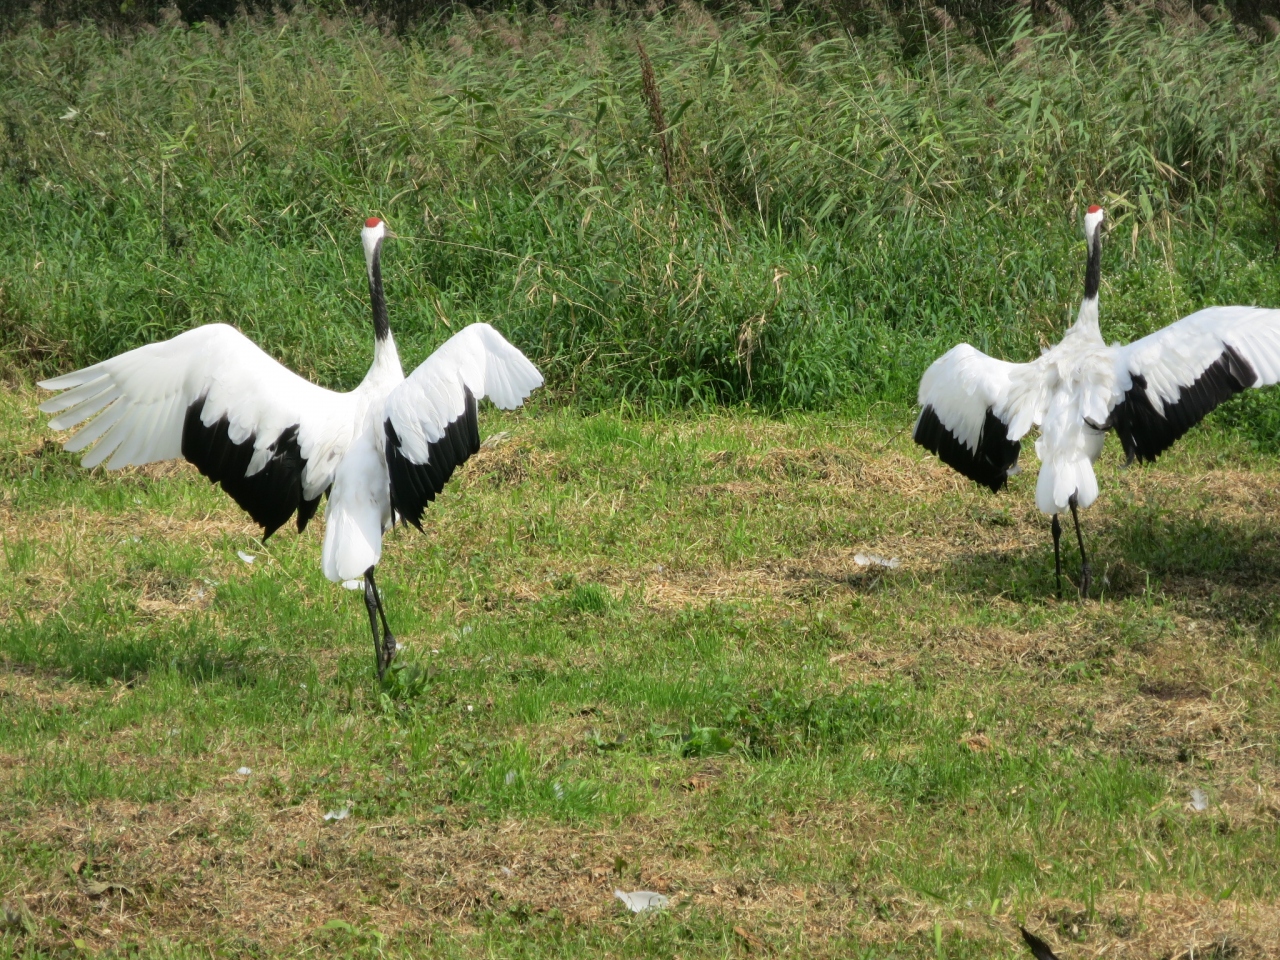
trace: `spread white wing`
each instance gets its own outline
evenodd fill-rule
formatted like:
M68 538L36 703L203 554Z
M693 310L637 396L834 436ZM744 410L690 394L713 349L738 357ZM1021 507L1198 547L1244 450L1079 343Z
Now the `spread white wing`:
M1110 419L1130 460L1152 461L1219 404L1249 387L1270 385L1280 381L1280 310L1241 306L1221 306L1203 309L1129 345L1110 347L1114 359L1116 387Z
M419 527L424 508L443 488L456 467L480 449L476 402L486 397L503 409L517 408L544 379L532 363L487 323L472 324L446 341L389 395L385 407L385 448L393 508L399 516Z
M351 440L354 428L354 406L350 395L335 393L311 383L280 365L234 328L217 323L200 327L163 342L147 345L86 368L39 383L42 388L64 392L40 405L43 412L56 414L49 426L60 431L84 424L64 445L71 451L89 450L82 462L87 468L105 463L107 470L184 457L227 491L270 535L297 510L299 530L306 525Z
M998 492L1016 468L1021 439L1038 419L1038 386L1044 381L1036 364L1016 364L997 360L966 344L960 344L935 361L923 376L917 397L922 408L914 430L914 439L960 473Z

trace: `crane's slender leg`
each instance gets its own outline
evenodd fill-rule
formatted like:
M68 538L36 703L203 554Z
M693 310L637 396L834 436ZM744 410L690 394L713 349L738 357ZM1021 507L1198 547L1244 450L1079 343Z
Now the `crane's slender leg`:
M1077 511L1077 500L1075 494L1068 500L1075 527L1081 558L1080 595L1087 598L1091 583L1091 567L1087 558Z
M1053 538L1055 554L1055 572L1056 576L1058 596L1060 600L1062 596L1061 565L1060 545L1061 531L1061 526L1058 515L1055 513L1052 518L1051 530Z
M373 565L365 572L366 604L369 610L371 625L373 629L379 679L382 679L396 652L396 641L390 629L376 585ZM375 609L382 626L382 637L380 642L375 617Z
M383 647L378 624L378 598L372 577L373 567L366 571L365 580L364 598L369 617L375 652L375 664L380 681L386 671L383 662Z

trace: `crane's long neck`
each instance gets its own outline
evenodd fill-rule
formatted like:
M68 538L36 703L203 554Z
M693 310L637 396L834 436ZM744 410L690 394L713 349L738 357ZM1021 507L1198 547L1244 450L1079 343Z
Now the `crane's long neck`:
M1085 292L1075 324L1077 330L1094 334L1100 338L1098 300L1100 285L1101 259L1100 221L1088 236L1089 251L1085 279Z
M380 265L380 254L382 241L378 240L372 250L367 262L367 266L375 336L376 341L380 343L390 339L390 330Z
M396 347L390 331L387 308L380 265L381 239L379 239L369 252L367 258L367 266L375 339L374 369L389 367L402 373Z

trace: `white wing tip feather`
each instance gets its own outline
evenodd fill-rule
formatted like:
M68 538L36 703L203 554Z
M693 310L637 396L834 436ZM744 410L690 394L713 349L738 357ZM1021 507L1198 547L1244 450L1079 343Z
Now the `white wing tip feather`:
M102 376L102 371L98 370L98 365L93 365L73 372L44 380L38 381L36 385L42 389L52 391L60 391L84 384L97 377Z
M487 322L477 322L468 326L461 333L472 332L484 341L484 352L488 361L495 362L499 366L495 383L485 382L485 394L499 409L510 410L520 407L533 391L543 385L544 380L540 372L532 362L497 330Z

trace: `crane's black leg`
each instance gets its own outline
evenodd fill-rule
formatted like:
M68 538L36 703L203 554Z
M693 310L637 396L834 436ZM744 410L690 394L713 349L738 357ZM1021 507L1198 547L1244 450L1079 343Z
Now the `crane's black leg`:
M378 600L376 590L372 576L373 568L369 567L364 579L365 583L364 596L374 642L376 668L380 681L384 675L385 669L383 662L383 644L379 633L378 616Z
M1051 530L1053 538L1055 554L1055 570L1058 596L1060 600L1062 596L1061 567L1060 544L1061 532L1061 526L1058 515L1055 513L1052 518Z
M1074 522L1081 558L1080 593L1081 597L1087 597L1091 584L1091 567L1087 558L1077 511L1077 500L1074 495L1068 500Z
M373 627L379 679L382 679L396 652L396 641L389 627L374 577L374 567L371 566L365 573L366 597L366 604L369 608L370 621ZM377 625L375 618L375 609L378 617L381 621L383 635L379 643Z

